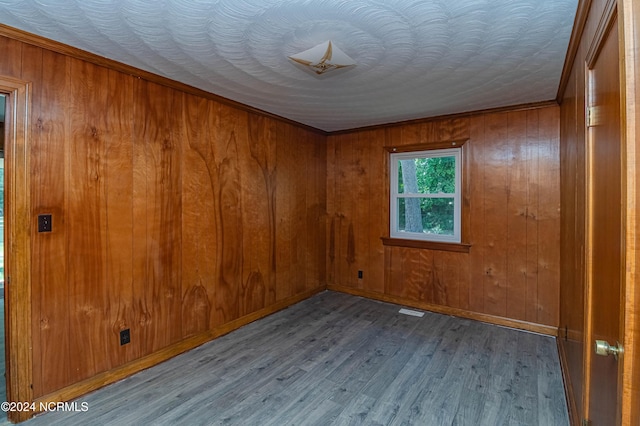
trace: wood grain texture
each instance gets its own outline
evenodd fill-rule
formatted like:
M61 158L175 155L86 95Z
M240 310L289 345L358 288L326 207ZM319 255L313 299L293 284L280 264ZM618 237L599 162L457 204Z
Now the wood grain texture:
M204 332L184 339L172 345L148 355L136 359L132 361L82 381L57 390L46 395L35 399L37 406L41 402L69 401L112 383L120 381L135 373L161 363L175 356L195 348L211 340L224 335L243 326L262 318L312 296L321 290L316 290L279 301L265 308L220 326L215 326Z
M329 136L330 150L334 162L328 180L335 188L328 213L333 220L329 265L330 284L400 297L410 301L420 301L487 314L552 326L557 325L557 302L559 287L559 237L548 236L559 229L559 172L558 131L559 107L547 107L533 110L479 114L463 118L425 121L371 131L358 131ZM388 235L388 208L384 193L388 192L387 147L438 144L443 140L467 141L464 146L466 159L464 174L466 183L465 207L468 211L468 222L463 241L470 244L469 253L387 246L382 251L375 240ZM549 229L544 243L539 235L540 221ZM385 213L381 221L369 207L373 203ZM363 280L357 280L357 270L364 270ZM384 281L378 278L382 264ZM541 267L547 268L545 274L538 274ZM361 192L360 186L370 190ZM373 278L369 269L376 271ZM375 183L366 185L364 180Z
M565 374L569 375L573 393L577 406L576 410L581 412L582 408L584 341L585 267L585 254L584 250L585 234L585 134L580 130L584 124L581 119L584 115L579 109L584 107L583 85L584 77L583 61L578 61L567 85L561 106L560 123L561 210L560 261L561 266L560 275L562 284L559 299L560 324L561 334L567 342L564 346L568 362Z
M368 259L366 260L368 289L369 287L372 291L384 292L384 263L378 260L384 256L384 248L379 238L372 232L368 232ZM385 228L389 222L388 200L383 197L369 197L369 214L365 217L368 219L370 227L376 229ZM389 184L387 172L381 175L377 173L368 173L368 186L370 191L379 190L386 192ZM370 153L368 164L369 164L372 170L388 170L387 161L387 156L381 156L374 151ZM376 131L365 132L360 135L370 144L372 140L385 139L385 133L381 130L374 130Z
M0 36L0 43L2 43L3 49L3 59L0 63L0 75L18 78L21 76L22 66L22 53L24 44L16 40L4 36ZM29 70L25 70L26 75L29 75ZM27 57L26 60L31 59Z
M34 150L34 170L40 171L32 176L37 182L33 196L34 214L51 214L55 225L51 234L38 234L37 243L33 247L34 257L51 259L51 262L39 262L32 264L32 280L33 296L32 307L34 314L34 352L47 354L44 358L34 357L34 394L44 393L65 385L70 379L70 358L57 348L69 345L68 327L69 323L67 269L67 253L65 187L68 158L67 129L63 106L69 103L69 92L70 60L60 55L42 50L37 56L43 63L39 66L26 66L26 70L32 71L44 68L52 70L39 76L31 76L32 81L41 82L33 97L34 129L32 134ZM46 383L42 380L43 374L48 375ZM53 105L42 109L40 105Z
M640 424L640 255L640 220L639 216L640 208L639 187L640 177L640 80L638 73L640 66L640 4L631 0L622 0L618 4L621 26L622 51L625 60L621 65L623 69L622 113L625 120L623 131L625 136L626 172L626 227L628 234L626 239L625 306L624 322L625 326L625 357L623 361L622 411L621 415L623 424Z
M260 303L264 306L276 302L276 188L276 165L277 127L274 121L259 117L250 121L248 138L250 157L250 166L253 170L247 173L247 179L254 179L254 186L248 195L256 194L251 202L247 202L245 207L252 225L260 231L246 235L245 245L253 252L250 258L249 275L245 278L248 288L261 293L260 298L250 297L253 303Z
M134 170L134 212L134 277L141 283L133 290L138 310L136 314L140 325L139 340L141 354L148 354L176 342L181 337L181 321L180 260L181 228L180 167L178 146L181 136L180 125L175 114L171 114L165 105L172 105L181 110L182 95L159 85L137 80L134 89L138 105L134 110L134 120L136 124L134 132L133 166Z
M122 424L232 424L255 425L309 424L346 424L485 425L508 424L531 425L568 425L557 352L553 338L432 313L419 318L398 314L399 306L332 292L323 292L290 308L256 322L167 362L78 400L96 408L84 413L47 413L32 420L29 424L66 425L117 423Z
M302 136L297 128L293 126L289 126L289 140L295 140L300 141L302 149L300 153L294 158L292 158L291 163L293 178L292 196L290 205L292 209L290 212L291 218L291 252L292 280L290 290L292 295L305 290L308 271L306 262L311 253L307 249L307 241L309 237L306 231L307 219L306 215L307 211L307 197L311 196L306 187L306 179L313 179L313 173L311 168L306 168L309 152L305 147L309 142ZM295 152L289 151L292 155Z
M106 229L105 225L106 195L105 163L106 159L105 138L107 117L106 113L108 81L108 70L76 60L71 60L70 73L77 76L70 84L70 103L68 111L68 123L71 128L68 155L68 188L66 201L67 221L65 225L69 247L74 247L78 255L70 255L68 259L69 305L69 354L92 354L88 356L73 356L69 380L73 382L82 380L110 368L109 357L100 354L108 354L109 326L106 320L106 309L108 302L106 275Z
M210 296L214 286L210 286L211 278L216 276L216 233L214 215L216 208L214 204L214 196L217 178L213 172L213 157L207 120L210 104L206 99L189 97L185 100L184 117L185 135L188 142L183 148L183 156L186 170L191 171L183 175L182 186L183 225L182 230L183 240L189 242L183 246L182 255L182 332L185 337L191 336L207 330L211 323L213 301Z
M19 381L29 388L19 400L28 400L32 382L34 397L43 397L113 371L197 336L214 337L210 332L326 286L326 181L327 158L324 135L271 117L195 95L5 37L0 37L0 75L12 79L26 77L34 87L29 119L33 122L29 153L19 164L32 164L27 171L34 184L20 193L34 202L25 217L31 222L40 212L53 214L54 231L49 234L32 234L33 254L39 261L26 263L33 276L33 299L27 299L21 312L31 312L33 337L19 343L33 353L33 369L30 360L24 366L30 377ZM118 334L123 329L131 330L131 343L120 347ZM21 224L20 233L30 228Z
M472 204L471 200L484 200L484 176L487 171L484 166L484 147L488 143L486 137L485 115L480 115L470 118L470 131L474 136L474 140L469 147L467 168L465 174L470 182L469 188L470 208L470 228L474 230L469 234L468 238L473 254L469 260L469 269L470 277L477 277L469 281L469 310L476 312L485 312L484 284L483 284L485 272L483 263L485 254L483 242L485 238L485 222L484 201L478 201Z
M620 249L624 242L623 212L622 149L620 105L619 50L617 15L613 13L603 15L601 23L606 22L612 25L599 25L600 29L611 28L596 34L590 52L597 52L593 58L588 58L587 92L588 106L598 112L587 132L587 206L587 314L585 354L586 361L585 417L597 424L612 422L620 424L621 393L622 377L618 369L619 363L612 357L595 356L589 348L596 339L610 342L622 340L624 325L620 323L624 307L621 303L621 292L624 287L624 252Z
M524 152L526 156L524 171L527 178L527 186L526 190L527 208L524 212L526 227L526 243L525 253L526 259L523 265L525 278L525 296L524 300L525 316L527 321L538 321L538 291L537 284L540 278L538 264L540 236L540 226L538 222L540 199L546 197L546 191L542 190L540 186L536 184L536 175L539 169L540 161L539 155L540 151L536 143L540 137L540 128L537 124L540 118L540 110L532 110L527 112L527 118L526 143L524 147ZM558 291L560 283L555 283ZM556 278L559 279L559 270Z
M243 237L242 218L242 180L239 161L239 156L246 143L246 115L220 104L216 109L216 113L210 115L210 130L213 137L212 144L214 159L213 169L216 174L216 190L214 194L217 244L218 249L216 253L217 277L213 315L213 324L222 324L239 317L239 294L242 284L241 270L242 266Z
M104 139L105 143L105 205L104 210L106 255L107 315L108 328L106 336L111 367L123 364L140 356L140 345L120 346L120 330L131 329L135 336L138 332L134 306L133 245L133 193L131 189L133 185L133 114L134 80L127 76L109 69L106 115L111 118L106 122Z
M484 272L484 302L486 312L493 315L506 316L507 298L507 244L508 240L507 211L509 193L508 178L509 167L508 136L508 114L494 115L486 118L485 142L487 141L484 152L484 162L483 166L488 173L484 173L484 200L485 238L483 243L485 255L483 264Z
M515 112L508 114L508 149L509 161L508 185L509 189L507 209L507 251L509 255L507 259L507 285L508 289L506 317L526 319L527 294L531 300L533 295L527 292L527 263L528 255L527 250L532 244L538 245L537 237L528 234L529 205L533 207L534 215L537 204L530 203L528 197L529 181L528 169L530 154L537 158L537 153L530 153L530 147L536 147L535 142L529 145L527 139L527 112ZM526 240L526 244L521 243Z
M32 221L30 196L31 180L31 113L30 109L33 87L32 83L12 77L0 77L0 90L8 95L6 105L8 120L8 136L5 147L5 198L6 202L5 223L5 246L9 248L5 253L5 277L8 284L5 288L5 337L7 350L5 354L7 396L10 401L33 401L33 360L33 352L30 344L33 332L30 312L32 295L31 276ZM8 419L15 423L26 419L31 415L23 411L12 411L7 413Z
M341 136L340 141L335 143L334 166L335 197L333 214L335 226L335 275L346 285L353 287L358 287L357 269L359 265L354 265L358 259L356 257L356 229L358 230L357 234L360 235L360 226L365 228L366 224L353 224L357 217L353 212L357 208L351 200L353 200L353 190L357 188L358 171L354 164L354 147L358 142L358 134Z
M540 110L538 119L539 133L538 171L537 182L538 187L544 194L544 198L539 200L536 219L538 223L538 288L537 321L541 323L549 323L553 321L558 321L559 292L560 224L560 196L558 190L559 174L559 121L557 111ZM556 187L555 191L542 190L550 187Z
M326 167L326 213L327 211L326 222L327 226L326 233L326 241L327 247L325 260L326 270L326 282L334 282L337 270L336 265L336 250L339 245L336 245L336 239L340 234L336 232L337 212L335 206L338 201L338 190L335 183L339 180L335 170L336 147L335 138L328 137L326 140L326 158L327 162Z
M583 417L586 410L585 406L587 381L585 375L585 360L592 351L592 344L585 340L585 325L586 265L585 258L586 236L585 232L586 190L585 178L586 152L585 93L587 89L585 63L589 54L589 49L597 33L608 2L604 0L580 1L581 16L585 17L584 30L578 33L575 50L575 57L566 67L566 87L560 95L562 96L560 123L561 210L562 214L560 240L561 270L560 274L562 284L559 298L560 330L565 337L564 345L567 359L567 370L577 406L576 410ZM627 182L634 182L633 159L626 164ZM637 382L628 371L622 374L624 387ZM638 61L638 52L626 52L625 63ZM628 417L623 420L623 424L634 424L631 420L633 409L622 408ZM625 7L636 8L630 2L618 3L618 13L622 15ZM627 224L627 243L635 240L633 232L634 227ZM634 198L638 190L627 186L627 197ZM626 82L622 85L632 92L634 86ZM631 144L627 144L627 149L634 147L637 142L637 135ZM635 285L637 279L627 280L627 285ZM609 63L608 67L615 67L616 63ZM627 214L633 210L627 205ZM638 73L634 70L631 74L635 76ZM638 333L631 331L631 337ZM627 274L633 269L627 268Z
M346 183L347 188L354 200L366 200L364 204L370 204L371 197L368 196L377 188L370 185L370 171L375 169L370 169L371 159L371 151L368 147L370 143L370 134L367 132L357 134L357 138L354 140L349 173L352 180ZM350 229L350 235L353 234L352 254L348 254L354 261L351 269L346 272L354 279L355 286L359 288L363 288L363 279L358 278L358 271L363 270L365 266L372 263L369 259L372 251L370 233L365 231L365 228L361 225L371 223L372 211L369 206L357 209L355 213L353 222ZM360 232L354 232L357 228ZM373 274L373 270L367 272ZM375 242L376 246L381 243ZM380 161L380 156L378 155L378 161Z
M291 144L281 143L292 137L290 127L283 123L277 123L277 142L276 152L277 164L283 167L277 171L276 182L276 214L277 226L280 231L276 237L276 301L290 296L293 292L295 270L293 266L295 254L293 244L294 237L292 227L292 212L295 207L295 201L288 196L295 191L295 150Z
M305 280L306 286L305 291L325 287L327 270L325 259L327 255L327 198L327 162L326 139L321 136L308 133L304 134L299 132L302 139L307 138L307 155L305 168L311 171L311 177L302 180L305 184L306 199L305 222L300 224L307 237L305 241L305 263L306 275Z

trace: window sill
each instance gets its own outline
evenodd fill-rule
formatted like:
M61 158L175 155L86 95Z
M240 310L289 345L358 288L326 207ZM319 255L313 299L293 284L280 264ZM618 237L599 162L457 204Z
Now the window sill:
M435 250L456 252L463 253L469 253L471 245L464 243L453 243L430 241L415 240L394 238L385 237L381 237L384 246L391 246L415 248Z

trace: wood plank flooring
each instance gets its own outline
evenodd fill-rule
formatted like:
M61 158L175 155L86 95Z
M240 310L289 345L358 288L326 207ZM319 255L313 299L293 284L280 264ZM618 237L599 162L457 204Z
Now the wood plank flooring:
M323 292L303 302L258 321L173 359L81 398L76 402L88 404L88 412L49 412L26 422L27 426L44 425L300 425L568 425L568 417L556 346L553 338L427 312L422 318L399 314L399 306L333 292Z

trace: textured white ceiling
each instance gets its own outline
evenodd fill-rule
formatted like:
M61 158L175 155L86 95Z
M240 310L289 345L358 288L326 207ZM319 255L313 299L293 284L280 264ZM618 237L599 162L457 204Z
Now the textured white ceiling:
M332 131L439 115L555 99L578 0L0 0L0 23L36 34L173 79L277 115L327 131ZM332 42L357 62L357 66L318 76L305 72L287 58L328 40Z

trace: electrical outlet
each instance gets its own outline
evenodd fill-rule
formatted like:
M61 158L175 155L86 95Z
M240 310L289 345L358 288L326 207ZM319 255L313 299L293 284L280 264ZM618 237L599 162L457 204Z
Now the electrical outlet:
M358 279L362 279L363 277L363 272L364 271L360 270L358 272Z
M41 214L39 215L38 216L38 232L51 232L52 230L52 215L50 214Z
M130 343L131 340L130 335L130 329L125 329L120 331L120 346Z

